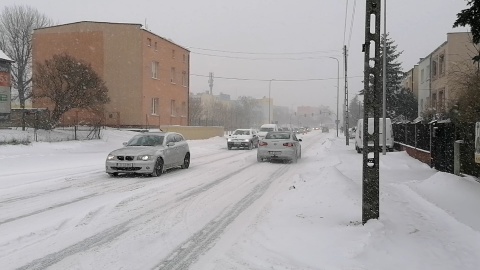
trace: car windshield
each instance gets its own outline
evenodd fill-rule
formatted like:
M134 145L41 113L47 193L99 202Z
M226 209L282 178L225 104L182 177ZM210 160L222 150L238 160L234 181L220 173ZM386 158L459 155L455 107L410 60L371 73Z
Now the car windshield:
M154 135L139 135L141 136L136 136L131 139L127 144L127 146L154 146L161 145L163 144L164 136Z
M275 129L273 128L262 127L261 129L260 127L260 131L264 131L269 132L267 131L272 131Z
M290 139L290 133L268 133L265 138L268 139Z
M250 131L248 130L236 130L233 135L250 135Z

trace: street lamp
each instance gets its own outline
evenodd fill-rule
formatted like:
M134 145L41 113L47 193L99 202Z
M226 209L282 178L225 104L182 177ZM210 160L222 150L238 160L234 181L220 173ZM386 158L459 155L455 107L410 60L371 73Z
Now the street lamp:
M337 102L336 111L336 135L338 138L338 127L339 121L338 117L339 111L339 76L339 59L335 57L327 56L324 57L328 58L333 59L337 61L337 99L336 104Z
M269 90L268 107L268 120L269 120L268 122L270 125L271 121L271 84L274 79L271 79L269 82Z

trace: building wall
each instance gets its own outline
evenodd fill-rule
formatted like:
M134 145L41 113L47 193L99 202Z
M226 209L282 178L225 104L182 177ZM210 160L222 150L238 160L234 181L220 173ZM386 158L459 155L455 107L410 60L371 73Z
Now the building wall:
M189 51L177 45L146 30L142 30L142 53L143 57L142 70L142 80L144 88L143 105L143 109L142 113L149 123L159 122L163 125L188 125L188 109L189 81L188 77L189 73ZM158 98L159 102L159 110L157 114L152 112L152 98ZM153 62L158 62L158 67L157 78L152 78L152 68Z
M436 109L437 112L441 112L445 111L446 100L447 82L446 69L446 65L445 56L447 53L448 42L445 42L432 53L431 58L431 78L432 82L431 87L431 98L432 108Z
M421 60L418 65L417 73L418 75L418 116L421 116L424 111L429 108L430 100L430 55Z
M447 89L448 89L446 97L447 103L452 103L458 98L458 94L455 90L454 83L455 85L455 73L459 71L464 71L469 69L476 68L473 63L472 58L478 54L477 50L472 43L471 34L468 32L462 32L458 33L447 33L447 42L446 67L448 75L448 81Z
M131 24L88 22L75 23L34 30L33 41L33 63L51 58L55 54L66 53L90 63L95 71L103 78L109 90L110 103L105 106L104 124L112 126L154 126L174 124L188 125L188 87L189 61L188 50L141 28L141 24ZM172 67L178 68L180 72L186 71L186 86L170 81L170 72L160 70L158 79L152 79L152 63L155 59L161 66L168 70ZM72 123L91 116L80 110L73 110L65 115L65 124ZM159 97L159 110L156 114L152 114L152 97ZM52 105L45 101L35 100L32 107L47 107L51 109ZM177 50L180 60L169 59L172 49ZM176 108L171 109L171 100L175 100ZM147 39L153 42L148 47ZM152 47L157 42L157 51ZM186 55L184 63L182 55Z
M403 88L410 91L414 94L414 96L418 98L418 65L415 65L414 68L410 69L409 71L405 73L405 77L403 78L401 83Z

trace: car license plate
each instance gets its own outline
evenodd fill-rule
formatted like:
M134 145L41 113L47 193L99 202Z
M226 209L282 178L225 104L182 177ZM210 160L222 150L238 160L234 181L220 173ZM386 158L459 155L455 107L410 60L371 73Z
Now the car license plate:
M242 143L240 142L234 142L234 145L240 145Z
M281 153L281 151L270 151L268 152L272 155L277 155Z
M131 163L117 163L117 167L131 167L134 165Z

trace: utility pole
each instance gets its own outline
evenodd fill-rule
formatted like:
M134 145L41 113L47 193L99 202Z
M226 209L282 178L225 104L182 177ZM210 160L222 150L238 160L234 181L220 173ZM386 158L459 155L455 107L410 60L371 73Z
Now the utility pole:
M381 97L379 81L380 75L380 36L381 0L366 0L365 44L363 44L364 60L364 97L363 146L363 170L362 181L363 185L362 190L362 224L367 223L371 219L379 219L379 124ZM368 132L369 123L368 118L373 115L373 135ZM368 144L369 141L373 141L374 145L373 149L369 149ZM370 45L374 41L374 47L372 51ZM373 23L370 19L374 18Z
M215 73L211 72L209 74L209 79L208 81L210 89L210 95L213 95L213 88L214 78L214 74Z
M387 78L386 74L387 70L387 53L386 40L387 36L386 27L386 0L384 0L384 27L383 54L383 59L382 78L383 102L382 100L383 108L383 117L382 122L383 120L382 137L383 142L382 153L384 155L386 155L386 84ZM412 75L412 84L413 82L413 74ZM412 92L413 90L413 85L412 87ZM413 69L412 68L412 73L413 73Z
M348 114L349 110L348 99L348 89L347 70L347 48L345 44L344 46L344 56L345 76L345 109L344 114L345 124L344 122L345 129L344 133L346 138L346 145L349 145L349 125L348 123L349 119Z

